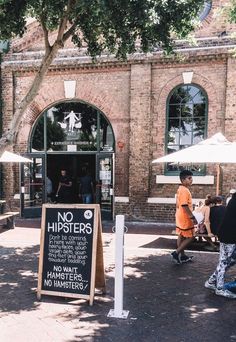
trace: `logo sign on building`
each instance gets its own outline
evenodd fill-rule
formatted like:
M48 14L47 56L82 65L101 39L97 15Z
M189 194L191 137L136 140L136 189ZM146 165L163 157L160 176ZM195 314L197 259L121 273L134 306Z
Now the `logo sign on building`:
M89 300L91 306L93 303L95 288L96 287L105 292L105 281L103 257L100 206L96 204L92 205L74 204L44 204L42 212L40 251L39 265L38 286L37 296L40 300L42 294L75 298L84 298Z

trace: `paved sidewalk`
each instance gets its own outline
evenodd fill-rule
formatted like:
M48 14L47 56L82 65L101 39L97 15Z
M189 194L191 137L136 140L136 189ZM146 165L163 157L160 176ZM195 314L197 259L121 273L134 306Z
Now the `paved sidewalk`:
M215 267L218 257L217 253L201 251L192 251L195 262L178 266L171 263L170 249L166 248L167 239L174 247L176 237L169 234L172 227L156 225L155 230L150 230L150 224L129 224L129 233L125 235L125 255L124 310L129 310L128 319L107 318L108 311L114 308L113 296L114 288L114 256L115 234L111 233L111 226L106 225L103 235L104 255L106 274L107 294L103 296L95 295L94 306L90 306L83 299L74 301L60 297L42 296L42 300L38 301L36 295L40 233L40 229L27 227L18 227L13 230L3 231L0 236L0 342L72 342L79 341L88 342L92 341L161 342L165 341L172 342L236 341L236 334L235 313L236 301L216 296L213 292L203 287L204 282ZM232 269L229 274L230 280L234 277L236 269Z

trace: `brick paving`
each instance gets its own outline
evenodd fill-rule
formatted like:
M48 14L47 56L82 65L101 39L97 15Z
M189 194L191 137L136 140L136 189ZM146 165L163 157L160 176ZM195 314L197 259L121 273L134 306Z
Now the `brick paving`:
M70 342L81 341L86 342L95 341L158 342L223 341L236 341L235 307L236 301L216 296L213 292L204 288L204 282L215 267L218 257L218 253L192 250L195 262L179 266L172 264L170 257L170 250L175 244L176 237L170 234L171 227L141 223L134 223L129 225L129 233L125 235L124 244L125 261L124 302L123 309L130 311L127 319L107 318L108 311L114 308L114 256L115 236L111 231L111 225L106 225L103 235L104 255L107 291L106 295L95 295L94 306L89 306L87 302L81 299L74 301L62 297L44 296L38 301L36 295L40 232L36 227L30 228L30 224L25 224L26 228L20 225L13 230L1 231L0 240L0 342L7 342ZM235 277L235 268L228 273L229 280Z

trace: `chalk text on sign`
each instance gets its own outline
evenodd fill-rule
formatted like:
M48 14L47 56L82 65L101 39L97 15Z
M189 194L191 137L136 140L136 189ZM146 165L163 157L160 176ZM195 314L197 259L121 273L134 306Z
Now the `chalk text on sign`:
M57 222L48 222L48 224L47 228L48 232L58 233L62 232L66 234L68 233L83 234L92 234L92 230L91 223L87 222L88 223L80 222L73 222L74 218L73 213L69 211L61 213L59 211L58 214Z

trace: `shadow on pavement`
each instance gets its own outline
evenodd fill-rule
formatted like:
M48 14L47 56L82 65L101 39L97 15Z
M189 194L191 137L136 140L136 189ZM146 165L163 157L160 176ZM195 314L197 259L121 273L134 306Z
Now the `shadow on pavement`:
M166 237L161 236L147 244L141 246L139 247L145 248L164 249L170 249L175 250L176 248L176 238L175 238L172 236L164 236ZM201 251L205 251L216 252L216 250L213 250L206 241L204 241L200 242L196 240L187 247L186 250Z
M197 254L195 262L179 266L173 265L170 261L169 255L151 255L147 257L135 258L125 264L124 303L123 310L129 310L129 315L127 319L107 318L108 311L113 307L112 297L113 279L107 274L108 300L103 297L96 297L93 307L83 305L77 309L75 315L65 315L64 319L73 322L74 320L78 322L75 332L75 338L66 342L81 341L85 342L92 341L124 341L128 342L139 341L157 342L168 341L188 342L192 341L199 342L211 342L230 341L235 337L236 331L234 314L235 308L235 301L216 296L209 290L205 289L203 285L205 280L215 267L217 256L207 254L212 259L206 260L206 256Z
M28 310L30 311L36 309L38 305L37 302L35 289L37 286L37 274L38 262L39 246L23 248L17 248L0 246L0 294L1 292L0 300L0 318L6 312L12 312L17 313L23 310Z
M110 318L106 317L110 309L114 308L113 298L114 294L114 266L110 260L107 263L106 272L107 292L106 296L95 296L94 305L90 307L84 299L76 302L59 297L41 296L44 303L68 304L73 305L74 310L62 310L51 317L61 323L66 322L70 323L74 338L62 340L68 342L101 342L112 341L141 342L145 341L150 342L174 341L181 342L211 342L232 341L236 339L235 308L236 301L217 296L209 290L204 288L204 282L215 268L218 258L217 254L201 252L194 253L194 262L182 265L176 265L172 264L169 253L158 247L155 251L140 247L137 252L139 256L134 251L125 259L124 278L124 300L123 309L129 311L128 319ZM39 246L20 248L8 248L0 245L0 294L0 317L12 313L20 313L24 311L40 310L36 295ZM235 273L235 268L229 272L227 280L232 280ZM163 243L163 236L157 239L148 244Z

